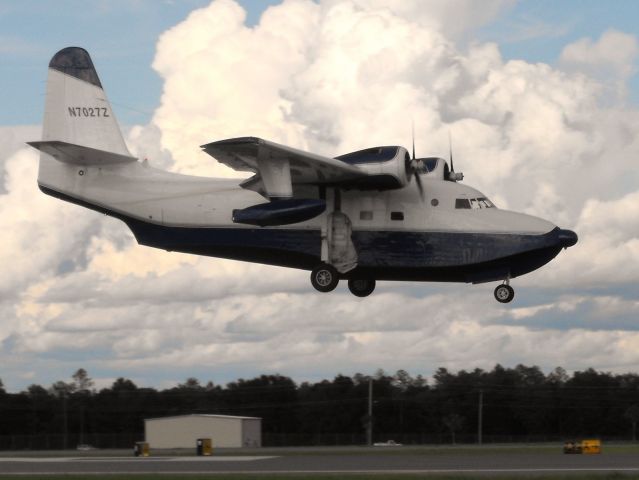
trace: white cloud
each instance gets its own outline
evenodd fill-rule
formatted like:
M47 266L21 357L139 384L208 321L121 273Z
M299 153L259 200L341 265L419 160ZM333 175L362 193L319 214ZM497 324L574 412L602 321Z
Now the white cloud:
M560 65L567 70L579 71L609 83L609 87L613 89L613 93L622 98L627 92L626 81L638 71L636 61L639 54L639 44L635 35L629 34L612 29L603 33L599 39L595 41L586 37L568 45L562 50L559 60Z
M5 162L15 154L19 150L25 148L24 142L28 139L31 140L39 138L41 134L41 128L33 126L18 126L6 127L0 127L0 194L7 194L6 175L6 171Z
M564 47L561 53L560 62L580 68L600 70L607 69L609 74L625 78L632 74L636 71L635 61L639 53L639 47L636 36L615 30L608 30L602 34L598 40L594 41L590 38L583 38Z
M3 266L0 282L0 294L11 295L22 290L32 283L48 276L55 275L64 262L82 262L86 244L91 234L97 231L95 216L89 212L68 204L61 204L41 194L37 186L37 152L26 147L11 156L5 163L5 185L9 193L0 197L0 212L3 246L0 252L0 261Z
M395 16L408 19L424 28L437 30L454 39L469 33L488 23L505 10L515 4L515 0L485 0L480 3L473 0L450 0L446 1L432 0L411 1L399 0L352 0L352 4L362 10L379 10L386 9ZM342 0L331 0L320 2L328 8L344 3Z
M353 298L342 285L333 295L320 295L311 289L306 272L170 253L138 246L123 223L44 196L36 188L37 154L20 145L33 131L1 130L4 190L0 196L0 225L3 235L0 312L6 320L0 324L0 360L12 372L37 364L45 354L65 366L101 369L100 378L137 377L144 384L161 384L169 374L178 378L201 373L229 379L273 370L302 377L402 368L424 374L437 367L466 368L521 363L578 368L592 365L614 370L636 365L639 337L627 320L637 312L636 292L614 293L622 285L638 281L639 241L639 174L635 164L639 153L639 111L600 102L606 91L599 77L522 61L503 61L496 43L473 43L461 48L459 38L492 17L510 2L434 2L429 10L420 2L290 0L269 9L255 28L246 28L244 11L232 0L220 0L192 14L161 37L153 66L165 81L161 103L150 125L135 126L126 134L131 151L153 165L198 174L235 175L198 150L201 144L224 137L254 135L332 156L374 144L410 144L411 119L415 118L418 154L448 156L448 130L452 133L457 168L465 171L467 182L516 209L543 216L579 233L581 242L535 274L513 282L519 289L513 311L494 302L490 286L439 286L384 283L367 299ZM632 68L635 56L629 42L616 37L625 52L614 57L614 67L620 75ZM566 48L565 62L582 63L576 47ZM593 49L605 52L611 39L602 37Z

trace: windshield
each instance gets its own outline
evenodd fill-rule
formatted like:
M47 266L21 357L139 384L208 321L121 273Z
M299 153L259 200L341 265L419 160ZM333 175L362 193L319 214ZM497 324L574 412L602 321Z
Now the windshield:
M441 158L435 157L429 157L425 158L421 158L417 159L416 166L416 171L421 174L426 174L431 172L435 170L440 159Z
M495 206L490 200L485 197L479 197L477 198L457 198L455 204L455 209L476 209L495 208Z

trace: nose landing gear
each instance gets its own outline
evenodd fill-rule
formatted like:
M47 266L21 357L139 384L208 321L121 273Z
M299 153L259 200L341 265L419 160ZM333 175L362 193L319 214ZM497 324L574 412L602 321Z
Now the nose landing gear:
M496 300L501 303L510 303L513 299L515 294L513 288L509 284L509 279L506 279L504 284L497 286L494 291L494 295Z

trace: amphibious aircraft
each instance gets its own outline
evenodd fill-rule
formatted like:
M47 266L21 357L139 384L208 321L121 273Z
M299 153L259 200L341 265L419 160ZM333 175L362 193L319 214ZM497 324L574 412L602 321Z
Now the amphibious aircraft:
M504 282L494 290L498 302L509 303L515 295L510 280L545 265L562 250L577 243L577 234L536 217L499 209L480 191L459 183L464 177L441 157L417 158L402 146L378 146L330 158L253 137L225 139L203 145L202 150L232 169L254 173L248 180L216 179L185 175L159 170L133 157L128 150L88 52L80 47L68 47L55 54L49 64L42 140L28 143L41 151L38 184L44 193L123 220L140 244L173 251L311 270L311 284L320 292L331 292L343 278L354 295L363 297L372 293L378 280L457 282Z

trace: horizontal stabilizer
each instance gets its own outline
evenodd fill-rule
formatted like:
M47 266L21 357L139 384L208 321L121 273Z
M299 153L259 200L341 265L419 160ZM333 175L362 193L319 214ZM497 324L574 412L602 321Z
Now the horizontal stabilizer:
M97 165L120 164L138 161L134 157L92 148L60 141L35 141L33 142L28 142L29 145L43 152L48 154L61 162L78 165Z

